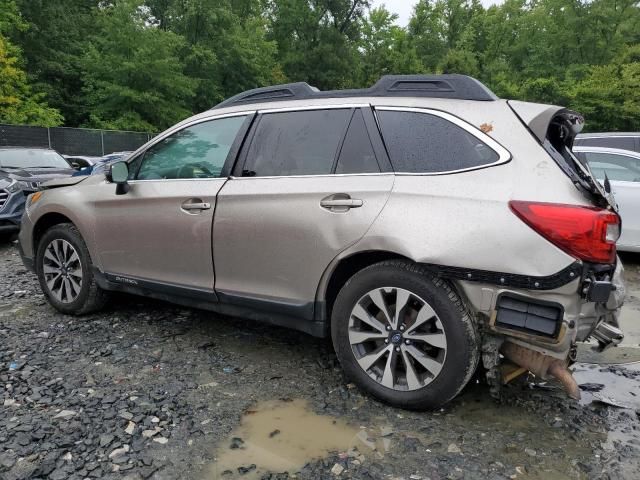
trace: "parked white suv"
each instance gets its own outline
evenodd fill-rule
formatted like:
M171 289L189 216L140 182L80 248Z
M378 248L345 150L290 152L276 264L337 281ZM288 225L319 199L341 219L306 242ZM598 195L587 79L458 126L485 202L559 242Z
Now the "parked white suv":
M124 161L111 166L110 174L61 180L29 198L20 238L25 264L35 269L46 297L61 313L82 314L106 305L107 291L125 291L295 328L319 336L330 336L347 375L363 389L391 404L408 408L436 407L458 395L482 361L494 386L501 382L499 364L504 358L540 376L555 375L574 397L580 394L567 367L577 342L594 336L603 348L623 338L616 322L624 291L615 247L621 222L610 197L571 151L572 141L582 125L582 117L561 107L500 100L477 80L460 75L384 77L371 89L321 92L301 82L244 92L165 131Z

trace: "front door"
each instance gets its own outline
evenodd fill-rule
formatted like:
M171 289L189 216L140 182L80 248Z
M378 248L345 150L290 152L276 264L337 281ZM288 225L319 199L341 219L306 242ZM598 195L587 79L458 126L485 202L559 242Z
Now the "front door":
M316 291L323 272L339 253L362 238L384 206L393 185L393 173L382 173L369 136L365 119L371 110L355 108L336 108L320 110L266 112L260 115L249 137L251 143L243 152L237 172L240 176L231 178L223 187L218 197L218 204L214 221L214 250L216 266L216 292L222 301L247 300L302 317L312 316Z
M221 173L238 134L248 120L246 115L228 117L200 122L180 129L164 137L129 162L130 176L129 191L122 195L115 195L115 185L106 183L97 187L105 190L96 196L95 209L97 218L95 240L101 265L111 280L123 283L145 285L149 282L158 284L213 292L214 276L212 253L212 228L216 197L226 180Z

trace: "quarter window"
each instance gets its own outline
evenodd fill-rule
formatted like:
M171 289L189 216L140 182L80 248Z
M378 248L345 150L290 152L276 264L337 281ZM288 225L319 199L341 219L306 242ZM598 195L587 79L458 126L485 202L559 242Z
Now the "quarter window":
M438 116L425 113L398 111L377 111L381 129L395 172L420 173L435 173L459 170L489 165L499 160L498 154L478 138L452 122Z
M144 154L140 168L136 178L140 180L163 179L179 179L212 178L219 177L232 145L247 116L239 116L213 120L197 124L179 131L165 138L148 149Z
M335 110L323 110L269 113L262 116L256 128L252 142L247 154L247 159L242 172L243 176L282 176L331 174L341 141L351 116L351 110L343 109Z
M337 174L372 173L376 173L380 171L369 135L368 134L362 111L358 109L354 113L341 150L335 172Z

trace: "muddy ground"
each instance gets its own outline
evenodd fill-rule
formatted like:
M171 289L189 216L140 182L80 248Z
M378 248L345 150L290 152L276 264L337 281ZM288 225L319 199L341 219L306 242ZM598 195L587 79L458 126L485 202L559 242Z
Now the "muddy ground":
M503 403L492 401L485 385L473 384L440 412L418 413L389 408L363 395L344 379L328 342L291 331L133 297L114 296L107 311L78 319L58 314L44 300L34 277L23 268L14 245L0 245L0 479L40 478L61 479L103 478L206 479L248 478L285 479L502 479L506 478L573 479L583 478L640 479L640 368L633 364L621 366L610 363L639 361L640 257L626 257L630 295L623 322L635 332L616 353L596 357L585 350L581 359L608 364L576 364L577 379L597 391L585 391L581 402L569 401L553 383L535 386L525 381L506 389Z

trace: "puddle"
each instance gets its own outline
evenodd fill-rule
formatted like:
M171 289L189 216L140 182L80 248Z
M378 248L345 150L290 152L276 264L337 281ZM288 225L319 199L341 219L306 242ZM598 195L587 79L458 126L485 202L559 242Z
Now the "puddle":
M597 365L583 364L576 364L574 370L574 376L578 384L590 383L603 385L603 387L599 392L582 391L582 397L579 403L586 404L591 403L600 396L613 400L631 408L640 409L640 380L635 379L615 374L609 371L600 371L603 369ZM636 372L640 372L640 363L623 365L625 369Z
M469 441L480 442L487 453L503 463L514 465L526 465L526 478L540 480L558 480L584 478L572 461L580 461L586 462L594 455L590 442L604 442L607 434L595 432L584 432L575 438L568 437L563 429L550 426L543 422L541 416L522 407L494 403L486 394L483 387L470 387L461 400L446 416L447 423L452 430L469 431ZM460 446L465 451L464 441ZM480 440L476 437L480 431Z
M626 347L622 346L612 347L602 352L597 352L592 349L592 344L586 343L578 344L578 350L577 361L581 363L602 365L631 364L640 362L640 348L636 347Z
M346 452L352 450L369 455L374 451L379 458L389 448L390 440L383 437L384 431L379 432L377 439L363 428L352 426L341 420L328 416L319 415L310 410L306 401L294 400L289 402L279 401L266 401L249 410L242 419L241 424L219 448L208 479L229 479L233 478L252 479L260 478L264 473L296 472L311 460L325 457L331 452Z
M626 298L619 319L620 326L625 334L624 345L635 346L640 346L640 268L637 261L640 260L640 256L629 256L624 259L625 270Z

